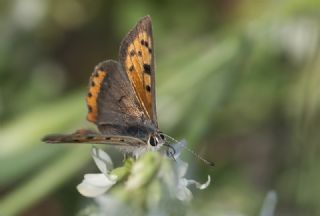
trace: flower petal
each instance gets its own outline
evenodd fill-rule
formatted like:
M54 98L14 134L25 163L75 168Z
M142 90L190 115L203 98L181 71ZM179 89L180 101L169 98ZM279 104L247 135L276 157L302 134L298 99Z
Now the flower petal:
M174 148L175 152L174 156L173 154L174 159L178 159L182 151L182 150L187 144L186 140L182 140L178 142L171 145L172 148Z
M186 186L188 186L192 184L194 184L197 188L201 190L205 189L210 185L211 179L210 175L208 175L208 179L206 183L202 184L194 180L182 179L181 179Z
M77 189L81 195L88 197L95 197L101 195L107 191L109 189L107 188L101 188L93 186L84 182L81 182L77 187Z
M107 175L107 176L101 173L97 174L86 174L84 175L84 179L83 181L92 185L99 187L103 187L107 186L111 184L112 185L116 183L116 181L117 177L113 175Z
M92 152L92 156L97 166L102 173L107 174L109 171L113 169L113 164L111 159L107 153L100 149L94 146L93 145Z
M178 184L176 191L176 195L179 200L187 202L191 201L191 200L193 197L192 193L187 187L182 184Z
M116 176L105 176L105 175L101 173L102 174L87 174L84 176L84 180L77 186L78 192L84 196L91 197L95 197L100 195L104 193L116 183Z
M186 173L188 168L188 163L187 163L183 161L178 159L177 161L176 159L176 165L178 177L181 178L184 176L185 176Z

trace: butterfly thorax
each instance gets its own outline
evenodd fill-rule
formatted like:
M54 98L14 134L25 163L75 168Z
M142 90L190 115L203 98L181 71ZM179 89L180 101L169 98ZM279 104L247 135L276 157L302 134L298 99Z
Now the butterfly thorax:
M126 136L135 137L141 140L146 144L150 144L152 146L156 146L160 144L164 143L164 138L162 134L159 130L156 125L154 125L152 121L146 120L145 121L141 121L135 122L131 124L122 124L102 123L97 126L102 135L118 135L120 134Z

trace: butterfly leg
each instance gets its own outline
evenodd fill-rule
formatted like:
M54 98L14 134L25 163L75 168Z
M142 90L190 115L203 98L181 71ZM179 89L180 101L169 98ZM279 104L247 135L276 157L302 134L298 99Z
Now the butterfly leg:
M129 157L127 153L123 153L123 162L125 162Z

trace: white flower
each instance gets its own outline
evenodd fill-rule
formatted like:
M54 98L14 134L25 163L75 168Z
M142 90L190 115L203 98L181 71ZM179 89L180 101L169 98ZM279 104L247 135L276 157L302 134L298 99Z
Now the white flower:
M99 149L94 146L93 145L92 152L92 156L97 166L101 172L102 173L96 174L85 174L84 177L83 181L77 186L77 188L80 194L87 197L95 197L100 195L104 193L110 188L117 182L117 176L113 175L110 175L110 172L113 168L113 164L108 154L100 149Z
M175 143L172 145L170 146L174 149L174 153L173 156L176 161L179 157L182 151L183 150L184 150L187 144L186 140L184 139L180 141Z
M145 154L129 167L125 165L112 171L112 175L110 171L114 168L111 160L107 153L95 147L92 148L92 156L101 173L95 174L85 174L82 182L77 187L78 191L84 196L89 197L96 197L101 195L108 191L117 181L121 181L123 177L128 175L128 179L124 182L125 190L130 191L135 190L146 184L156 176L161 179L164 184L167 187L171 197L182 201L189 202L192 198L192 193L187 186L193 185L200 190L206 189L209 186L211 179L208 175L208 180L203 184L191 179L186 179L185 176L188 168L188 164L178 158L182 150L186 144L185 140L175 143L168 149L171 150L170 157L175 160L174 164L169 162L171 161L161 157L161 154L153 153L152 152ZM175 169L171 166L175 166Z
M168 150L172 152L168 156L174 159L176 163L172 163L175 165L175 170L167 166L162 166L159 173L159 177L162 178L167 185L173 193L172 195L181 201L189 202L193 198L192 193L187 186L194 185L201 190L206 189L210 185L211 179L208 174L208 180L203 184L191 179L187 179L184 177L187 171L188 167L188 163L187 163L178 158L183 150L186 149L187 142L184 140L178 141L171 138L172 143L170 143L170 147Z
M191 201L192 197L192 193L188 188L188 186L193 185L197 186L195 187L201 190L205 189L209 186L211 181L211 178L208 174L208 178L207 181L203 184L191 179L188 179L184 178L188 168L188 164L185 162L181 160L177 160L178 184L177 182L176 191L176 195L179 200L188 202Z

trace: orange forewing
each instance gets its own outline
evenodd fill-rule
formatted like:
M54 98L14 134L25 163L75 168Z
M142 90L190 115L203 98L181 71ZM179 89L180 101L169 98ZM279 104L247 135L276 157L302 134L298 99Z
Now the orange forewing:
M152 54L152 45L151 36L145 31L138 33L133 40L128 46L126 51L127 55L124 63L125 65L125 69L132 84L141 103L145 109L150 119L154 115L152 107L152 94L151 90L152 86L151 71L151 67L153 59Z
M87 104L88 108L87 120L92 122L95 123L97 118L98 112L97 100L98 98L102 83L107 74L107 72L100 70L95 69L97 70L91 75L89 85L89 90L86 99Z

